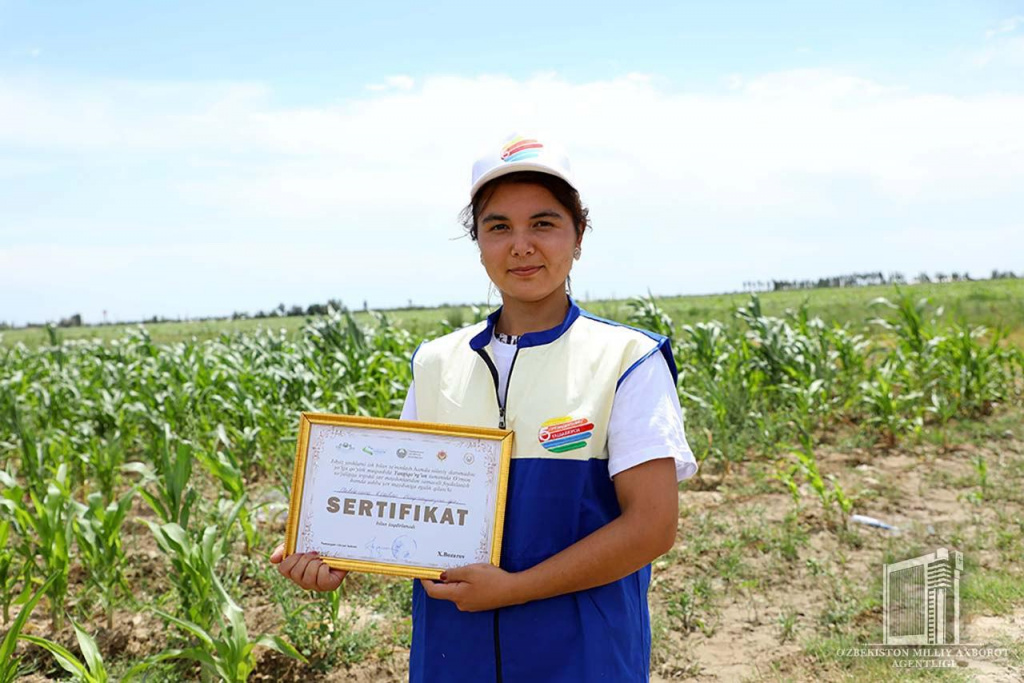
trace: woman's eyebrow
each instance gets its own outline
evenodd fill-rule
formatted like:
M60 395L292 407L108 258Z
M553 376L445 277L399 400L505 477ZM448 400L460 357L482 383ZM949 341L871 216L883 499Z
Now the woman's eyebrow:
M539 218L554 218L559 219L563 218L562 214L552 209L547 209L534 214L530 218L531 221ZM510 219L506 216L495 213L490 213L481 218L481 223L485 223L493 221L509 221Z

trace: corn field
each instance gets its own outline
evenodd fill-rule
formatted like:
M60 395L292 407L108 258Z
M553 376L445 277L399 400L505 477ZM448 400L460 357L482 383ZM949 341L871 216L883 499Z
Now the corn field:
M316 674L409 646L410 583L362 576L331 595L305 594L276 575L265 558L282 537L300 410L398 417L411 378L409 359L420 339L379 313L363 328L343 309L309 321L298 335L267 331L221 336L215 340L156 344L143 327L111 342L61 340L51 328L49 343L36 348L0 345L0 614L6 634L0 646L0 683L17 679L28 672L92 681L125 679L246 681L253 673L294 672ZM690 445L701 462L701 477L727 477L742 462L763 461L774 467L778 485L800 503L801 491L812 491L832 524L843 525L856 506L836 480L819 473L814 450L822 435L839 425L855 427L880 454L920 435L925 426L981 418L1008 404L1021 404L1024 355L996 330L945 321L927 302L901 295L873 302L874 316L859 326L829 324L800 308L775 317L764 315L756 295L726 320L676 326L651 297L631 300L627 322L671 337L680 375L679 387ZM140 613L159 630L146 652L129 656L105 647L103 635ZM352 604L384 619L357 620ZM470 320L440 322L432 337ZM276 611L255 621L252 610L268 605Z

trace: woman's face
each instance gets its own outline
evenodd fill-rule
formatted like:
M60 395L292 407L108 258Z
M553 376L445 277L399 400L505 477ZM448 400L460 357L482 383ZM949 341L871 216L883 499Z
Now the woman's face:
M488 276L501 292L506 303L511 300L534 303L564 293L566 279L570 271L575 247L581 243L582 237L577 236L570 212L544 186L522 183L506 183L498 186L488 201L481 207L477 222L479 247Z

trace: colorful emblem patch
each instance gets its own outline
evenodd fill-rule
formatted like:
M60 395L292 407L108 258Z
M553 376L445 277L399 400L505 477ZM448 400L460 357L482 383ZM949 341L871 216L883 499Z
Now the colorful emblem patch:
M548 451L554 453L560 453L585 447L594 430L594 424L585 418L575 419L571 417L565 416L548 420L543 423L538 433L538 439L541 445Z
M529 139L520 137L516 137L505 145L502 150L501 158L503 162L510 163L540 156L538 150L543 149L543 145L535 139Z

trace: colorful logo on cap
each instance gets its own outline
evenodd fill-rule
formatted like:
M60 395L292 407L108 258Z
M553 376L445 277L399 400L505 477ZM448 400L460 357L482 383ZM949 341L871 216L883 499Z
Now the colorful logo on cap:
M543 149L543 145L535 139L529 139L521 137L516 137L505 145L502 150L501 158L503 162L509 163L539 157L539 150Z
M561 453L585 447L588 439L593 435L594 424L586 418L573 419L572 417L565 416L548 420L543 423L538 433L538 439L541 445L548 451L554 453Z

